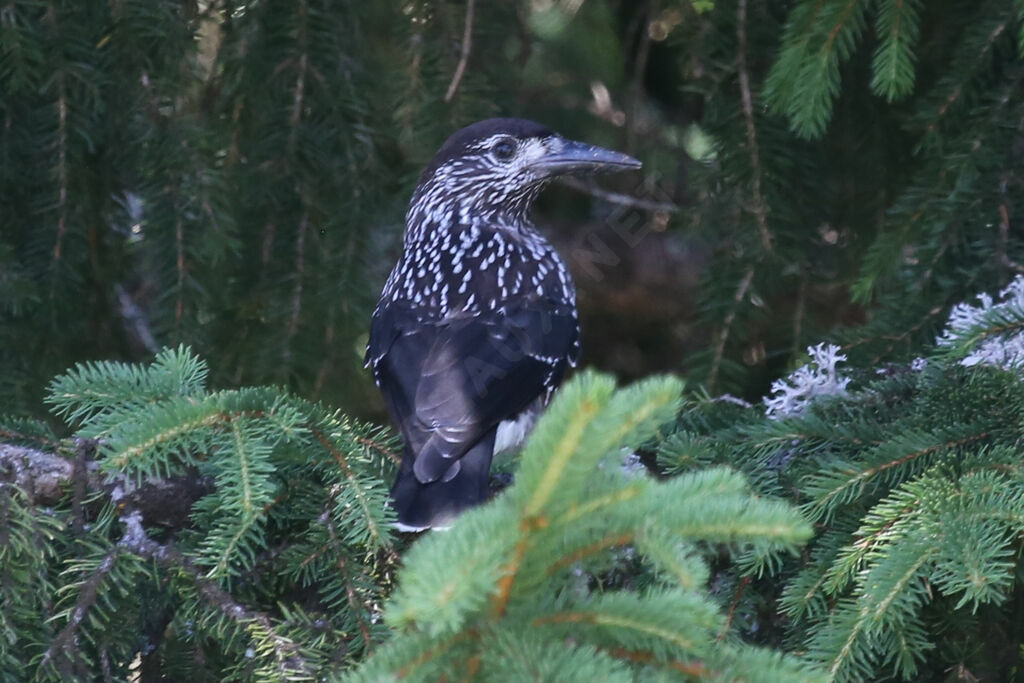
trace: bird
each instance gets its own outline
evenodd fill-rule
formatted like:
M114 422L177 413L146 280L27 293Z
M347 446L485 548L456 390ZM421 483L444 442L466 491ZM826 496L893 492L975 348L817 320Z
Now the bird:
M459 513L488 499L490 464L495 453L519 444L568 371L580 360L580 330L574 283L565 262L530 220L530 208L543 187L553 178L641 168L641 162L627 155L563 137L537 122L513 118L493 118L474 123L451 135L422 172L407 209L402 253L386 281L372 317L365 359L403 442L401 464L388 501L397 515L396 529L407 532L447 528Z

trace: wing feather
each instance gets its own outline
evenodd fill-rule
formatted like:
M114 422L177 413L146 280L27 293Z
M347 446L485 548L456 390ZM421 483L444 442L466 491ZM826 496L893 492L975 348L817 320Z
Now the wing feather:
M576 348L578 331L573 310L544 299L525 299L479 315L454 315L433 323L417 320L413 310L397 305L387 306L375 316L367 358L388 402L388 406L414 456L413 470L418 481L427 483L454 476L460 458L500 422L512 418L559 383Z

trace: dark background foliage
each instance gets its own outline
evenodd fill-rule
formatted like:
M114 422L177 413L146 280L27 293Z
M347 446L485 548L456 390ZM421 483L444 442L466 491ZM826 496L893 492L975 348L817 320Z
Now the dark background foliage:
M161 346L187 342L209 359L220 385L278 382L365 414L379 415L377 399L359 365L369 310L400 245L404 209L419 170L449 133L471 121L496 114L531 117L571 136L628 151L645 161L644 172L606 181L595 199L563 186L547 191L539 216L573 268L581 292L586 362L632 378L663 370L680 372L712 388L756 398L805 345L835 330L871 357L896 357L933 333L941 310L966 293L1004 282L1022 256L1010 228L1019 203L1021 147L1020 61L1015 47L1016 11L1009 3L916 2L895 29L882 22L905 3L824 3L819 17L808 3L589 0L473 3L470 42L463 42L469 6L463 2L305 2L9 2L0 15L0 381L10 412L36 412L45 382L77 360L96 358L142 359ZM644 199L637 207L608 201L609 191ZM884 64L883 38L895 31L896 56Z

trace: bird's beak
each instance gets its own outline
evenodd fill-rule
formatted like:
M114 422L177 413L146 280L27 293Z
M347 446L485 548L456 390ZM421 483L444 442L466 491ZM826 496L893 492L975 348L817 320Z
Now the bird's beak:
M556 137L549 143L547 152L530 166L547 176L570 175L583 175L637 169L643 166L641 162L627 155L600 147Z

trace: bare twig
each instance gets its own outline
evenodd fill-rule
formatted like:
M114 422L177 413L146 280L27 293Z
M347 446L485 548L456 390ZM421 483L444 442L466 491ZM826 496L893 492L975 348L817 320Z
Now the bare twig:
M294 88L292 108L289 118L289 124L290 128L288 142L289 153L294 153L296 146L298 127L302 119L305 97L307 72L309 65L309 59L307 49L307 18L308 10L307 5L304 1L299 3L299 11L300 19L298 29L297 41L302 51L298 60L298 72Z
M69 181L68 176L68 104L64 84L63 74L58 74L58 98L57 102L58 118L58 131L56 144L58 153L58 161L57 172L58 188L57 207L59 211L57 235L53 253L54 264L62 258L63 242L67 228L67 212Z
M749 76L746 63L746 52L747 38L746 33L747 11L747 0L739 0L737 10L737 38L738 42L737 59L737 68L751 165L753 172L752 188L753 200L753 209L757 222L762 246L766 252L772 253L772 239L767 220L767 207L761 192L761 178L762 172L759 157L759 148L757 140Z
M177 280L175 314L175 330L179 330L183 318L184 308L183 296L184 288L186 263L184 241L184 228L182 219L179 213L176 223L175 231L176 257L176 266Z
M808 279L806 273L802 274L795 307L793 323L793 345L791 353L795 356L800 352L801 348L800 344L802 335L803 322L805 314L808 283Z
M84 503L88 490L89 478L88 464L95 452L96 441L79 438L76 442L75 456L72 467L72 530L75 537L79 538L83 536L85 525L85 518Z
M444 102L450 102L453 98L460 84L465 72L471 51L472 41L472 32L475 0L467 0L466 7L464 32L460 52L460 56L451 82L444 97Z
M732 602L728 611L726 620L716 640L720 642L725 638L728 633L735 616L735 613L744 592L750 581L750 577L743 577L738 586Z
M718 341L716 345L708 382L709 390L714 388L727 340L739 306L751 286L755 271L752 266L747 271L737 287L733 299L733 303L723 322Z
M302 304L303 280L305 273L305 242L309 219L309 211L307 206L304 210L300 219L296 241L295 280L292 295L291 313L286 331L283 355L282 372L288 372L291 359L291 345L297 332L300 320Z
M23 490L32 502L53 503L64 497L64 488L72 482L74 462L54 454L25 447L6 444L0 444L0 482L11 483Z
M753 407L751 403L741 398L740 398L727 393L715 397L711 399L714 402L728 403L745 408L749 408Z
M680 210L679 206L671 202L656 201L621 193L611 192L602 188L594 182L568 177L564 177L559 180L563 185L586 193L610 203L636 208L646 211L657 212L661 211L668 212L676 212Z
M626 149L631 152L635 149L638 113L643 92L643 80L649 58L651 40L650 21L658 12L660 0L648 0L645 7L641 9L640 30L627 103L626 136Z

